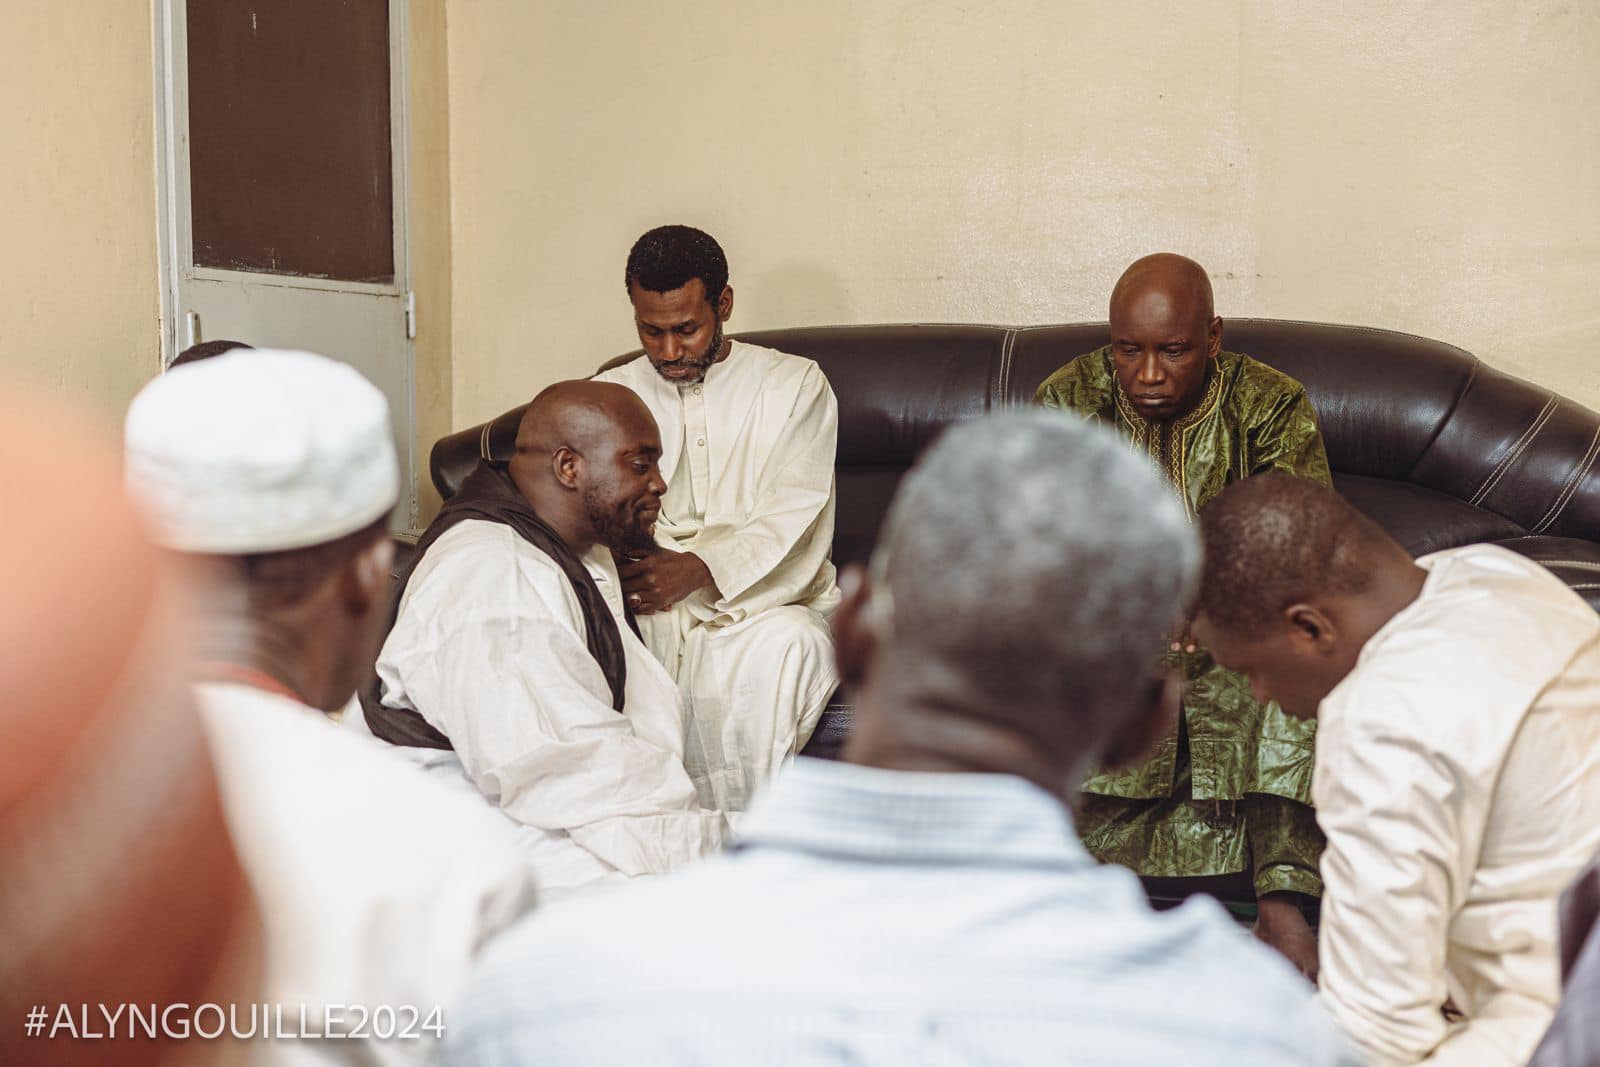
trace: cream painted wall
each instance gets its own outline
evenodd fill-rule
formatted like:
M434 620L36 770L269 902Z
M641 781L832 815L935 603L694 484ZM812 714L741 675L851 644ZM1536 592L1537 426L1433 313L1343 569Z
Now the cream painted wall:
M1413 331L1461 344L1497 365L1600 407L1600 134L1600 5L1447 0L1402 5L1376 2L995 0L985 3L823 0L801 6L713 0L675 6L606 0L578 4L448 0L453 284L453 421L457 428L490 417L559 377L578 375L635 343L619 278L630 240L656 222L689 221L715 233L729 251L738 298L733 327L914 320L1037 323L1101 318L1111 282L1132 257L1161 248L1193 254L1214 273L1220 313L1348 321Z
M159 314L154 139L152 8L148 2L7 3L0 49L0 155L5 161L4 195L0 195L0 374L30 381L91 408L105 421L118 420L135 391L159 368Z

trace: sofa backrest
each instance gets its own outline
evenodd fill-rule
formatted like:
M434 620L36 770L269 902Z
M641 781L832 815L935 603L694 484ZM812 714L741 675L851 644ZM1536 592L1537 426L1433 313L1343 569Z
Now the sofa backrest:
M1224 347L1250 355L1304 382L1318 415L1339 489L1416 554L1471 542L1545 534L1600 542L1600 416L1580 405L1488 367L1462 349L1417 336L1360 327L1261 319L1226 320ZM817 360L840 402L835 559L843 564L868 556L894 487L921 449L951 422L1003 407L1027 405L1044 378L1072 358L1108 342L1107 327L1101 323L1020 328L921 324L809 327L740 334L742 339ZM435 485L448 498L479 457L508 458L522 406L490 422L443 438L430 456Z

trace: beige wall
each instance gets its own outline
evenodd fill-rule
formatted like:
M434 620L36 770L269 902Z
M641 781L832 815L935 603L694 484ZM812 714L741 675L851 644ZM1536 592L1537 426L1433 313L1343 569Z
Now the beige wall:
M134 393L159 366L159 312L154 145L152 9L147 2L6 3L0 49L0 148L5 176L0 197L0 373L29 380L89 406L107 421L117 420Z
M1600 7L1463 0L1425 5L1229 2L1195 5L997 0L984 6L824 0L805 7L707 0L671 10L637 3L528 4L515 0L412 0L412 227L422 329L416 354L419 452L447 429L480 420L635 343L618 276L629 241L657 221L694 221L719 235L734 260L737 328L832 322L943 320L1027 323L1097 318L1116 271L1138 253L1169 247L1197 256L1215 272L1222 314L1324 318L1408 329L1463 344L1497 364L1600 407L1600 310L1600 129L1587 114L1600 94ZM0 144L11 167L0 207L0 370L40 380L114 417L159 363L151 19L148 3L11 4L0 52Z
M530 4L517 0L448 0L454 329L453 420L458 428L497 413L555 378L579 374L634 343L619 277L631 238L659 221L699 223L723 240L733 264L738 329L814 323L925 320L1031 323L1102 318L1110 282L1135 255L1166 247L1198 257L1215 275L1220 313L1349 321L1413 331L1465 345L1493 363L1600 407L1600 315L1595 296L1600 266L1600 6L1454 0L1415 4L1228 1L1202 3L997 0L982 4L831 0L792 5L710 0L670 7L632 2Z

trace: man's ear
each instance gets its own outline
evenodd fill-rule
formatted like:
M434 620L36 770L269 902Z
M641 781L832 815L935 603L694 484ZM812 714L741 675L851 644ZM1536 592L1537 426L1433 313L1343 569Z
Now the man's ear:
M386 532L357 554L346 569L345 599L353 614L365 615L376 607L386 606L391 590L393 565L395 552L394 543Z
M716 311L720 322L727 322L731 316L734 300L734 291L730 284L725 286L716 303Z
M1340 639L1337 625L1327 613L1314 605L1302 602L1290 605L1284 612L1284 618L1290 629L1291 639L1298 648L1320 654L1327 654L1334 650Z
M877 650L880 639L873 624L871 581L865 567L858 563L847 566L837 577L842 599L830 615L830 627L833 637L836 661L842 685L849 686L857 685L865 675L867 667Z
M1183 683L1176 674L1164 672L1151 681L1140 706L1113 730L1100 760L1105 769L1114 770L1134 766L1148 758L1165 738L1175 731L1181 710Z
M1213 359L1217 358L1221 352L1224 328L1223 319L1219 316L1212 319L1207 332L1207 357Z
M578 484L579 470L582 463L582 456L569 447L562 444L553 452L550 458L552 473L559 484L566 488L575 490Z

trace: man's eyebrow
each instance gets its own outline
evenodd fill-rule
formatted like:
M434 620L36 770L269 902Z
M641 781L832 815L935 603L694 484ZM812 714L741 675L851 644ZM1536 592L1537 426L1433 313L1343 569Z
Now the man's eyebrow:
M695 320L692 316L675 322L667 323L652 321L640 315L636 315L636 320L639 324L659 329L674 330L695 324Z

